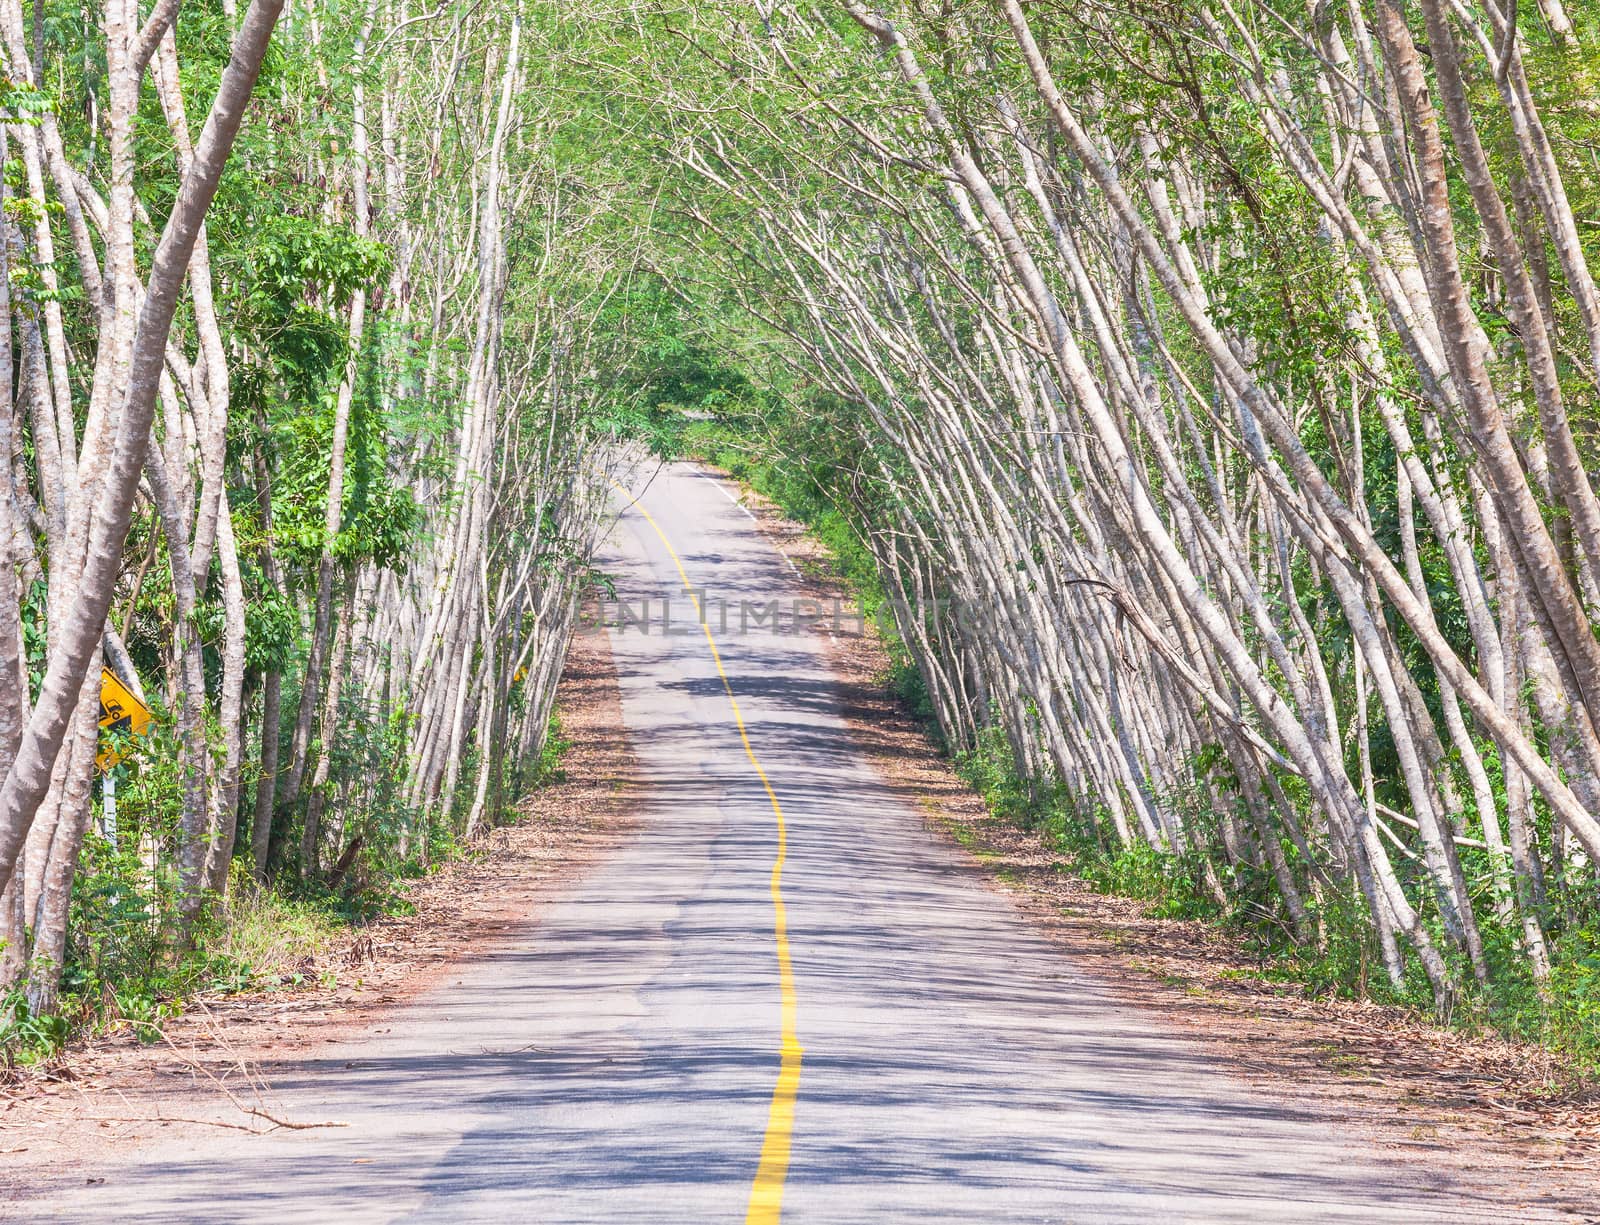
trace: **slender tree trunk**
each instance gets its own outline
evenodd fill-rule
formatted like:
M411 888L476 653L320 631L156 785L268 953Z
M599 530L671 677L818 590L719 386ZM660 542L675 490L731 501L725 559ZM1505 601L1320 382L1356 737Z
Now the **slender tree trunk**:
M41 690L15 760L0 789L0 890L9 882L28 829L46 793L53 766L90 664L97 658L131 512L137 477L143 464L168 335L190 253L237 132L281 6L281 0L251 0L196 152L153 257L144 300L139 310L121 402L95 502L83 569L78 579L76 601L51 652Z

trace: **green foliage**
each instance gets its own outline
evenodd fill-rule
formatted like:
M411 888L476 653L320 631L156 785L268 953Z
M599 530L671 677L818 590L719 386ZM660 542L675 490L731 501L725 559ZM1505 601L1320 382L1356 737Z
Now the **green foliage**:
M36 1015L30 1011L23 991L14 989L0 997L0 1067L28 1066L43 1062L59 1051L70 1035L71 1025L67 1017L60 1013Z
M1201 884L1199 861L1194 856L1168 854L1137 838L1125 846L1107 847L1098 835L1104 815L1080 813L1061 789L1027 780L1015 767L1010 747L1000 727L992 722L981 730L976 746L955 758L956 768L967 785L983 797L990 811L1008 822L1041 833L1077 875L1089 882L1097 891L1136 898L1150 903L1151 914L1172 918L1215 917L1218 908Z
M527 789L535 790L543 786L565 781L567 776L562 762L572 743L564 734L558 710L552 710L538 757L527 772Z
M1600 1064L1600 923L1566 931L1553 944L1551 978L1543 991L1524 989L1505 995L1491 1014L1499 1024L1520 1036L1530 1037L1582 1057L1592 1064Z
M36 695L44 675L47 658L47 625L45 613L48 591L45 581L37 580L30 585L25 593L21 611L24 655L27 666L31 693Z
M691 321L694 306L669 290L658 278L641 277L610 301L594 320L594 343L614 359L603 371L604 386L591 389L597 400L599 417L618 432L643 440L659 455L682 454L685 439L714 421L739 417L759 394L744 371L710 346L703 327Z
M68 956L62 974L63 1015L95 1028L127 1022L143 1040L156 1040L163 1022L181 1012L191 996L273 989L302 983L304 967L351 925L349 917L334 906L257 889L240 864L235 869L228 900L210 909L186 940L178 937L176 890L169 875L151 872L131 837L124 837L120 851L96 833L85 842L82 868L73 899Z
M991 812L1012 823L1025 826L1034 824L1039 816L1039 806L1036 798L1012 763L1011 751L1003 730L997 723L991 722L982 728L975 746L957 758L955 764L963 780L984 799Z
M1588 897L1568 895L1578 913L1570 916L1551 915L1549 949L1552 970L1546 984L1536 983L1515 932L1498 923L1484 923L1485 953L1491 967L1491 985L1468 1001L1467 1020L1500 1032L1549 1047L1591 1068L1600 1068L1600 913Z
M208 942L217 963L236 968L235 989L242 990L263 984L293 986L304 980L306 966L330 950L352 925L349 916L334 906L255 887L240 864L236 866L229 901Z
M284 671L290 666L300 639L300 619L293 602L262 581L255 597L246 606L246 664L256 671Z
M6 76L0 78L0 109L8 123L36 125L42 116L55 110L55 101L50 95L19 80Z

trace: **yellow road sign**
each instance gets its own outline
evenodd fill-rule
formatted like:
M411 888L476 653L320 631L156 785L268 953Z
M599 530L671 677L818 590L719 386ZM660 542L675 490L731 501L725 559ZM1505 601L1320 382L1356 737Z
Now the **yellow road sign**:
M151 712L110 670L102 669L99 727L105 731L145 733L151 721ZM96 765L103 773L117 764L128 754L105 747L97 754Z

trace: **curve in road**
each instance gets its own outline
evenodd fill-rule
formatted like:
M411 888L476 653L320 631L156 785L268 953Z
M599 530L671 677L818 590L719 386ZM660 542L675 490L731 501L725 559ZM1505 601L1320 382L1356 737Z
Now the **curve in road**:
M781 878L787 852L787 827L781 803L750 741L748 730L709 623L707 602L696 590L676 550L656 519L625 486L612 482L625 501L624 508L641 516L658 538L677 571L684 593L697 617L712 660L727 697L746 757L765 790L775 820L776 844L772 865L770 889L773 912L773 931L779 975L780 1019L780 1065L769 1111L767 1127L746 1216L747 1225L773 1225L781 1219L782 1193L787 1174L796 1098L803 1055L796 1033L796 1001ZM650 619L647 614L640 619L647 628Z

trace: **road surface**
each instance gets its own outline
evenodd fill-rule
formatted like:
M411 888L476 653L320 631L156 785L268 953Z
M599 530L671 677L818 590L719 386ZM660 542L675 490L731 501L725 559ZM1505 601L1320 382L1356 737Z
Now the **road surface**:
M723 484L682 465L659 473L619 524L606 562L625 601L654 600L648 632L635 625L613 635L625 717L644 783L639 831L524 928L370 1033L274 1077L278 1098L293 1118L348 1120L349 1128L246 1136L222 1131L154 1145L98 1185L8 1208L27 1220L652 1223L783 1222L1418 1222L1531 1219L1427 1182L1424 1171L1247 1088L1150 1015L1124 1006L1050 947L962 858L927 832L914 801L874 774L841 718L819 638L741 622L741 604L796 596L792 574ZM683 590L683 577L702 589L710 641Z

